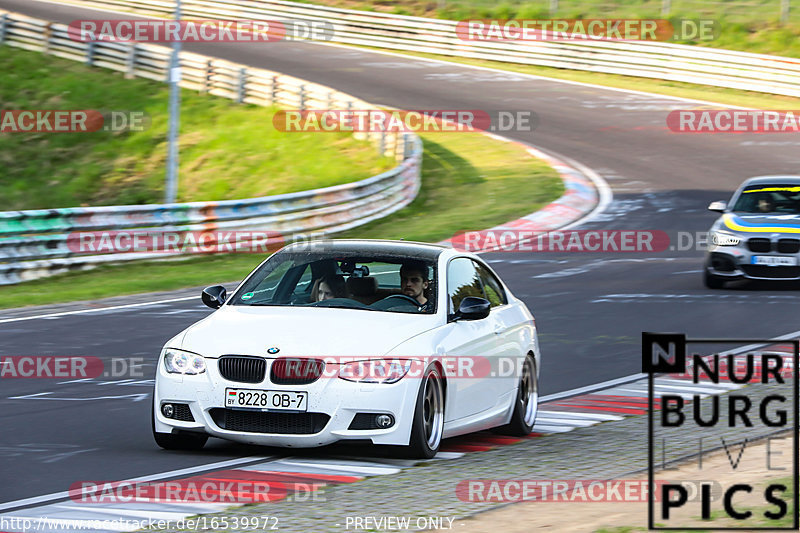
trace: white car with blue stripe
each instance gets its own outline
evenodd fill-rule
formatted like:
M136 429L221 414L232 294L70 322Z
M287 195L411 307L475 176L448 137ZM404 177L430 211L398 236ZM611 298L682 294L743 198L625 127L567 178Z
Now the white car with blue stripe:
M709 205L709 210L722 213L710 229L704 269L704 280L706 287L715 289L722 288L726 282L745 279L758 280L800 280L800 176L781 176L758 176L746 180L733 195L730 202L715 201Z

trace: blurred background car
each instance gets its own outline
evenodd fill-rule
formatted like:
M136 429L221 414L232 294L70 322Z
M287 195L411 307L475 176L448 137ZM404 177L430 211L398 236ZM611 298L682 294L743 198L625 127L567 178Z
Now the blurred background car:
M704 270L704 283L709 288L716 289L723 288L726 282L741 279L764 280L800 280L800 202L800 176L763 176L747 179L733 195L730 202L718 201L710 203L708 210L722 213L710 228Z

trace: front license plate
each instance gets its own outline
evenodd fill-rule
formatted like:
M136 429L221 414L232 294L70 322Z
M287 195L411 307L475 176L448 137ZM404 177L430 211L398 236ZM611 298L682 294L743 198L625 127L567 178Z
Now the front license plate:
M797 266L797 260L795 257L787 256L753 256L750 263L756 265L779 266Z
M282 391L257 390L247 389L236 389L228 388L226 391L226 407L237 408L248 408L266 410L307 411L308 392Z

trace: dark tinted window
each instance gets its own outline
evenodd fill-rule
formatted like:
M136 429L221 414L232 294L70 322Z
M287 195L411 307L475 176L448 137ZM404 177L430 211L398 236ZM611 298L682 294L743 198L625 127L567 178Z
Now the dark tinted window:
M457 258L450 261L448 267L447 289L450 308L449 313L455 313L464 297L471 296L485 298L479 273L476 269L475 264L469 258Z
M507 303L507 297L500 283L494 275L486 268L482 264L476 264L483 286L486 298L490 302L492 307L496 307Z

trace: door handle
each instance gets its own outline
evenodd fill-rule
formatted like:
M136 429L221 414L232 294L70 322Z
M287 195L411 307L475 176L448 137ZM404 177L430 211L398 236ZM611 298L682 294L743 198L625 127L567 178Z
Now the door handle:
M494 328L494 332L497 336L498 335L505 333L510 328L497 324Z

